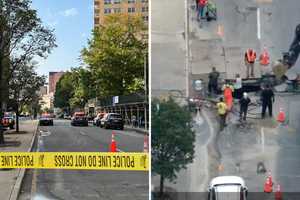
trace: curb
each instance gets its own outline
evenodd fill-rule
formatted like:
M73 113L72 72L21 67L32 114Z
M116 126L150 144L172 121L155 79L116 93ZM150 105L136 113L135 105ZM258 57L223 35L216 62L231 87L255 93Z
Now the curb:
M137 133L148 135L149 135L149 131L148 130L133 128L125 126L124 129L130 131L135 131Z
M18 198L22 183L23 179L24 178L26 169L19 169L18 177L17 178L9 199L10 200L17 200ZM28 150L27 151L27 152L31 152L34 144L37 137L35 136L37 136L38 124L37 124L36 128L32 137L30 146Z

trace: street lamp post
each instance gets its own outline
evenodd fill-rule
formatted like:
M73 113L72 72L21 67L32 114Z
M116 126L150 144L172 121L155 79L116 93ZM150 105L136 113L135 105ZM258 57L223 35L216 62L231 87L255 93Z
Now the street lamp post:
M186 98L189 99L189 78L190 74L189 65L189 50L190 52L189 43L189 15L188 0L185 0L185 47L186 51L185 62L185 75L186 93Z

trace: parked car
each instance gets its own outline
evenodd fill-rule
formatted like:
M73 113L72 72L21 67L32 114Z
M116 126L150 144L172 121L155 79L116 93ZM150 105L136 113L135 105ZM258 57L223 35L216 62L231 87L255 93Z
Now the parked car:
M117 128L121 130L125 129L124 128L124 120L123 120L121 115L117 113L109 113L105 114L103 118L101 120L100 127L103 127L107 129L110 128Z
M53 120L53 116L51 114L45 113L46 114L42 114L39 120L39 125L42 126L53 126L54 124Z
M64 114L64 119L69 120L71 120L71 116L67 114Z
M95 117L93 121L93 125L98 126L100 126L101 120L104 116L106 114L104 113L98 113L96 117Z
M88 121L93 121L95 117L91 115L88 115L87 117Z
M246 200L248 192L248 190L246 186L245 187L245 182L241 177L235 176L221 176L214 178L210 183L208 191L208 200L218 200L222 199L239 200Z
M88 126L88 120L84 112L75 112L72 118L71 119L71 125L74 126L80 125L84 126Z
M10 115L4 114L4 117L2 119L2 124L3 128L7 128L9 127L10 129L14 129L15 123L15 119L13 115Z

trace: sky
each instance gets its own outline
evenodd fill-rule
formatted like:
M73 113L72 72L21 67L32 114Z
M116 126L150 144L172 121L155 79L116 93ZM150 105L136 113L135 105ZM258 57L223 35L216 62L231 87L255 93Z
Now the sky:
M80 61L80 52L87 44L88 38L90 38L93 27L93 0L32 0L32 7L37 10L39 16L45 26L55 30L57 48L53 49L52 53L45 59L35 59L39 62L37 70L38 74L43 75L48 75L50 71L66 71L73 67L78 67L82 61Z

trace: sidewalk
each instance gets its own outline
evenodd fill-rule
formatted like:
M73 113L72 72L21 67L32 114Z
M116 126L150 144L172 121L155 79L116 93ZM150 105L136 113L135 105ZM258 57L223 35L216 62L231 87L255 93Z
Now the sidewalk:
M133 127L129 125L125 125L124 128L125 130L134 131L138 133L145 134L149 134L149 130L147 130L143 128L141 128Z
M34 141L34 137L37 130L38 121L20 121L20 130L22 133L18 134L12 133L16 130L10 130L5 132L5 141L8 142L19 144L19 145L4 147L0 147L0 151L5 152L25 152L30 151ZM1 199L6 200L16 200L18 196L19 190L20 190L23 177L24 177L25 169L13 169L9 170L0 170L0 195ZM24 131L27 133L22 132Z

